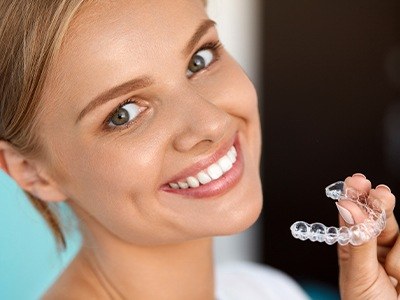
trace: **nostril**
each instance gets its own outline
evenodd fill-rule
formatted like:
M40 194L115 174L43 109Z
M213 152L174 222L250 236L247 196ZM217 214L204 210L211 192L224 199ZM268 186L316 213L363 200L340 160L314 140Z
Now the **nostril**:
M209 150L210 146L221 142L226 137L226 133L230 131L229 129L231 124L229 114L220 108L209 102L203 99L195 99L197 100L189 114L186 110L184 116L177 121L177 134L174 142L176 150L182 152L189 151L196 147L199 151Z

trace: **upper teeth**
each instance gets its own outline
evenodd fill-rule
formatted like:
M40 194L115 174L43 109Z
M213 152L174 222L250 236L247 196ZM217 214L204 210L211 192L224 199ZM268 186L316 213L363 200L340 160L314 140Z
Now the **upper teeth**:
M196 175L190 176L183 180L176 182L169 183L169 186L174 189L180 189L195 188L208 183L219 178L231 169L233 165L236 161L237 156L237 152L234 146L232 146L227 153L227 154L220 158L216 163L212 164L208 167L200 172Z

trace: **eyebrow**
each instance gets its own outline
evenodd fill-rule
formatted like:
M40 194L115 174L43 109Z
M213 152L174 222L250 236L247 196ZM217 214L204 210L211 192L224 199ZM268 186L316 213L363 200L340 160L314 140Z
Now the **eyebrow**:
M145 76L133 79L114 87L102 93L93 99L80 113L77 118L76 123L83 119L85 115L92 111L96 108L116 98L139 89L142 89L148 87L153 84L153 79L152 81L150 77ZM217 22L207 19L202 22L193 35L187 44L182 53L187 56L192 52L197 44L210 28L215 26Z
M132 92L136 90L145 88L151 85L153 82L149 77L145 76L143 77L137 78L126 82L102 93L92 100L80 113L75 123L77 123L86 115L97 107L102 105L113 99L126 94Z
M188 55L192 52L195 47L200 40L208 31L208 30L216 25L216 22L212 20L208 19L207 19L202 22L189 41L183 51L183 54L187 56Z

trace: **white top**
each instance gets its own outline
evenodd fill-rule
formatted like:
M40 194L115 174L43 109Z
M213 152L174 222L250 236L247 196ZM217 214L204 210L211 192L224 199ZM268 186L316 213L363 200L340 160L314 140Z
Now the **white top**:
M297 283L286 274L269 266L247 262L241 262L225 265L217 266L216 271L216 299L219 300L285 300L289 299L294 300L311 300Z

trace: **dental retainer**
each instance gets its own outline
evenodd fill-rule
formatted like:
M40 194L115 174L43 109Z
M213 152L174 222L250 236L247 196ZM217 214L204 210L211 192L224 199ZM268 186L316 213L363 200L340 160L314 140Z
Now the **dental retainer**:
M344 226L338 228L332 226L328 227L321 223L314 223L310 224L303 221L298 221L292 224L290 228L293 237L302 240L308 240L322 242L331 245L337 242L341 245L349 244L356 246L363 244L380 234L386 225L386 216L385 211L382 207L381 203L378 199L374 199L351 188L346 188L344 181L339 181L330 185L325 188L326 196L337 201L348 200L356 204L366 216L364 221L350 227Z

